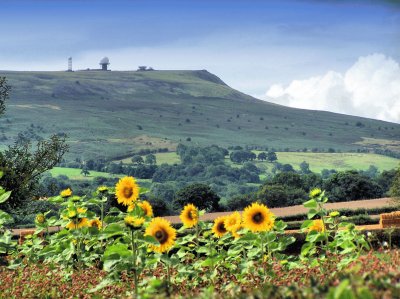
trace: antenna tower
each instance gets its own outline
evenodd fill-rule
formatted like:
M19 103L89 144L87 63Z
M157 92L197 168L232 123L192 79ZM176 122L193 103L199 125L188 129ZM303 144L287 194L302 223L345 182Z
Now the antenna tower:
M71 72L72 72L72 57L69 57L68 60L68 71Z

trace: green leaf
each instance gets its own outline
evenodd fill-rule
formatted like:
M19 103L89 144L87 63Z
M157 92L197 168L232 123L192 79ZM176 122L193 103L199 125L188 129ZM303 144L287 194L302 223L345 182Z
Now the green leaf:
M64 198L63 198L60 196L54 196L56 197L52 197L48 198L48 201L54 203L62 203L64 202Z
M117 255L122 258L131 256L131 254L132 254L130 250L128 250L128 245L126 244L118 243L110 246L105 250L103 257L104 260L107 260L108 258L115 259L115 255Z
M113 279L107 278L105 279L104 279L95 287L87 291L90 293L94 293L97 292L102 289L104 288L112 285L116 283L112 280Z
M302 229L304 229L309 227L313 221L314 220L306 220L302 223L301 228Z
M145 236L139 236L139 238L137 238L149 244L154 245L160 245L160 243L152 236L148 236L149 235Z
M3 202L7 201L11 194L11 191L9 191L5 193L0 196L0 203L5 203Z
M151 190L149 188L141 187L140 186L139 194L144 194L149 192Z
M104 239L109 238L116 236L122 235L124 234L124 230L123 229L120 225L116 223L113 223L109 225L103 230L101 236L100 234L100 239Z
M312 200L309 200L304 203L303 204L304 207L312 209L316 209L317 207L317 201L316 203L315 199L310 199Z
M314 216L318 214L318 211L315 209L310 209L307 214L308 219L312 219Z

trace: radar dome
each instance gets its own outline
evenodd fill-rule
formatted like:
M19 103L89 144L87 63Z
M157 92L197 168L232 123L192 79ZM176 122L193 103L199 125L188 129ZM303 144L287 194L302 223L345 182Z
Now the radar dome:
M101 65L104 64L109 64L109 58L107 57L103 57L105 58L101 59L100 63Z

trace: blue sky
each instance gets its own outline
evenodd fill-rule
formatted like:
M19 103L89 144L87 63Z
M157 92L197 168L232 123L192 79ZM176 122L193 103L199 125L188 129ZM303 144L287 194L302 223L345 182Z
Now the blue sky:
M344 76L360 58L378 53L396 62L400 62L400 10L398 6L382 1L272 1L248 0L144 1L95 1L61 0L53 1L33 0L29 1L9 0L0 0L0 25L2 29L0 48L0 69L25 70L62 70L66 68L68 56L73 56L74 69L95 68L102 56L109 56L113 70L134 70L139 65L149 65L156 69L206 69L216 74L233 87L249 94L271 100L267 95L272 85L281 85L283 92L296 80L305 80L317 76L323 76L330 71L338 72Z

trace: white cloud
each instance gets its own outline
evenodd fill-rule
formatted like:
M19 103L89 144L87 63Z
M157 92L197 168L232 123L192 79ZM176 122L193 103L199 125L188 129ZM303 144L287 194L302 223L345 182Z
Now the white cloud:
M307 109L324 110L373 118L400 123L400 67L398 62L382 54L373 54L367 56L361 57L346 71L343 74L338 72L330 71L323 75L309 78L304 80L294 80L288 85L276 84L272 85L266 93L263 99L288 106Z

